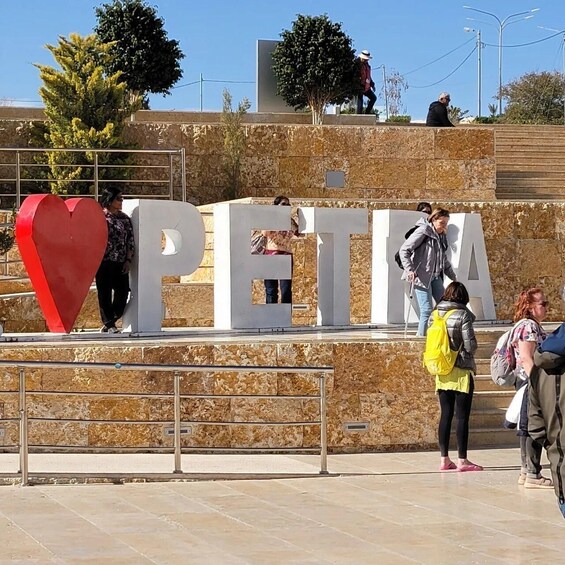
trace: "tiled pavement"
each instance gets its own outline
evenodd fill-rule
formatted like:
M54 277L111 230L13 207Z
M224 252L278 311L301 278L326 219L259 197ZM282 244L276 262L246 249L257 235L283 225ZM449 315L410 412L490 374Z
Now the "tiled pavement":
M439 454L431 452L378 454L329 455L330 477L317 476L319 460L317 456L183 455L184 471L253 475L263 473L302 474L300 478L247 479L111 484L49 485L25 487L0 486L0 563L231 564L312 564L319 563L368 564L565 563L565 522L558 510L553 490L527 490L517 485L519 454L517 449L473 451L469 457L487 468L482 472L437 472ZM170 472L173 456L159 455L31 455L30 473L65 471L72 475L85 471L144 472ZM12 471L16 463L14 454L0 454L0 472Z

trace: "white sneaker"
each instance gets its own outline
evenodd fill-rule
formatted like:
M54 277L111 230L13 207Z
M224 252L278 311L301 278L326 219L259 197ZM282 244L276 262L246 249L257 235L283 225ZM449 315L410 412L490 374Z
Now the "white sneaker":
M117 327L113 326L109 328L108 329L108 333L114 334L115 333L119 333L120 331Z

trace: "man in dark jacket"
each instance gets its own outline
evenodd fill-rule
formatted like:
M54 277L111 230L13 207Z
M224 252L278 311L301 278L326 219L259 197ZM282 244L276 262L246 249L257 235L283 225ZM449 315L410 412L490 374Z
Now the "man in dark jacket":
M365 113L370 115L377 98L374 92L375 84L371 76L371 67L368 61L372 58L369 51L364 50L359 54L360 66L360 92L357 97L357 114L363 114L363 98L364 96L368 98L368 104Z
M559 507L565 518L565 430L564 426L565 408L565 377L565 323L545 340L540 349L535 352L534 359L534 365L530 377L528 421L528 431L531 437L546 448Z
M455 127L450 121L448 117L447 107L449 106L450 100L450 95L446 92L442 92L439 96L437 101L435 101L430 104L425 126L434 127Z

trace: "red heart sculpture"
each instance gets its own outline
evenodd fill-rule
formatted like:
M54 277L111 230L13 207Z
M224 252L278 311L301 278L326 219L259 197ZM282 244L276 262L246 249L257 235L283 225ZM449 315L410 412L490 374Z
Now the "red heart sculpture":
M100 204L89 198L73 198L66 201L55 195L29 195L24 201L17 216L15 233L20 253L50 331L58 333L71 331L103 257L107 243L107 224Z

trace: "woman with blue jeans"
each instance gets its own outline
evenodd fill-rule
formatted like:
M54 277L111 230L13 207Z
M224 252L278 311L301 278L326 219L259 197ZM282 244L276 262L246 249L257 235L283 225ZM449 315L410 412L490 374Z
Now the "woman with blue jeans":
M402 279L414 284L414 289L420 312L417 336L426 336L428 321L433 309L433 300L437 303L441 300L444 292L443 278L445 274L452 281L456 281L456 276L452 266L447 256L448 245L446 236L449 219L449 211L437 207L427 219L418 220L417 228L404 243L400 249L399 253L404 269Z
M298 235L298 225L295 220L291 217L291 230L275 231L263 230L262 234L267 238L264 255L291 255L291 274L293 267L292 249L291 240ZM265 279L266 303L278 303L279 299L279 285L280 287L280 302L292 304L292 278L279 280L273 279ZM288 197L282 195L275 198L273 204L279 206L291 206Z

